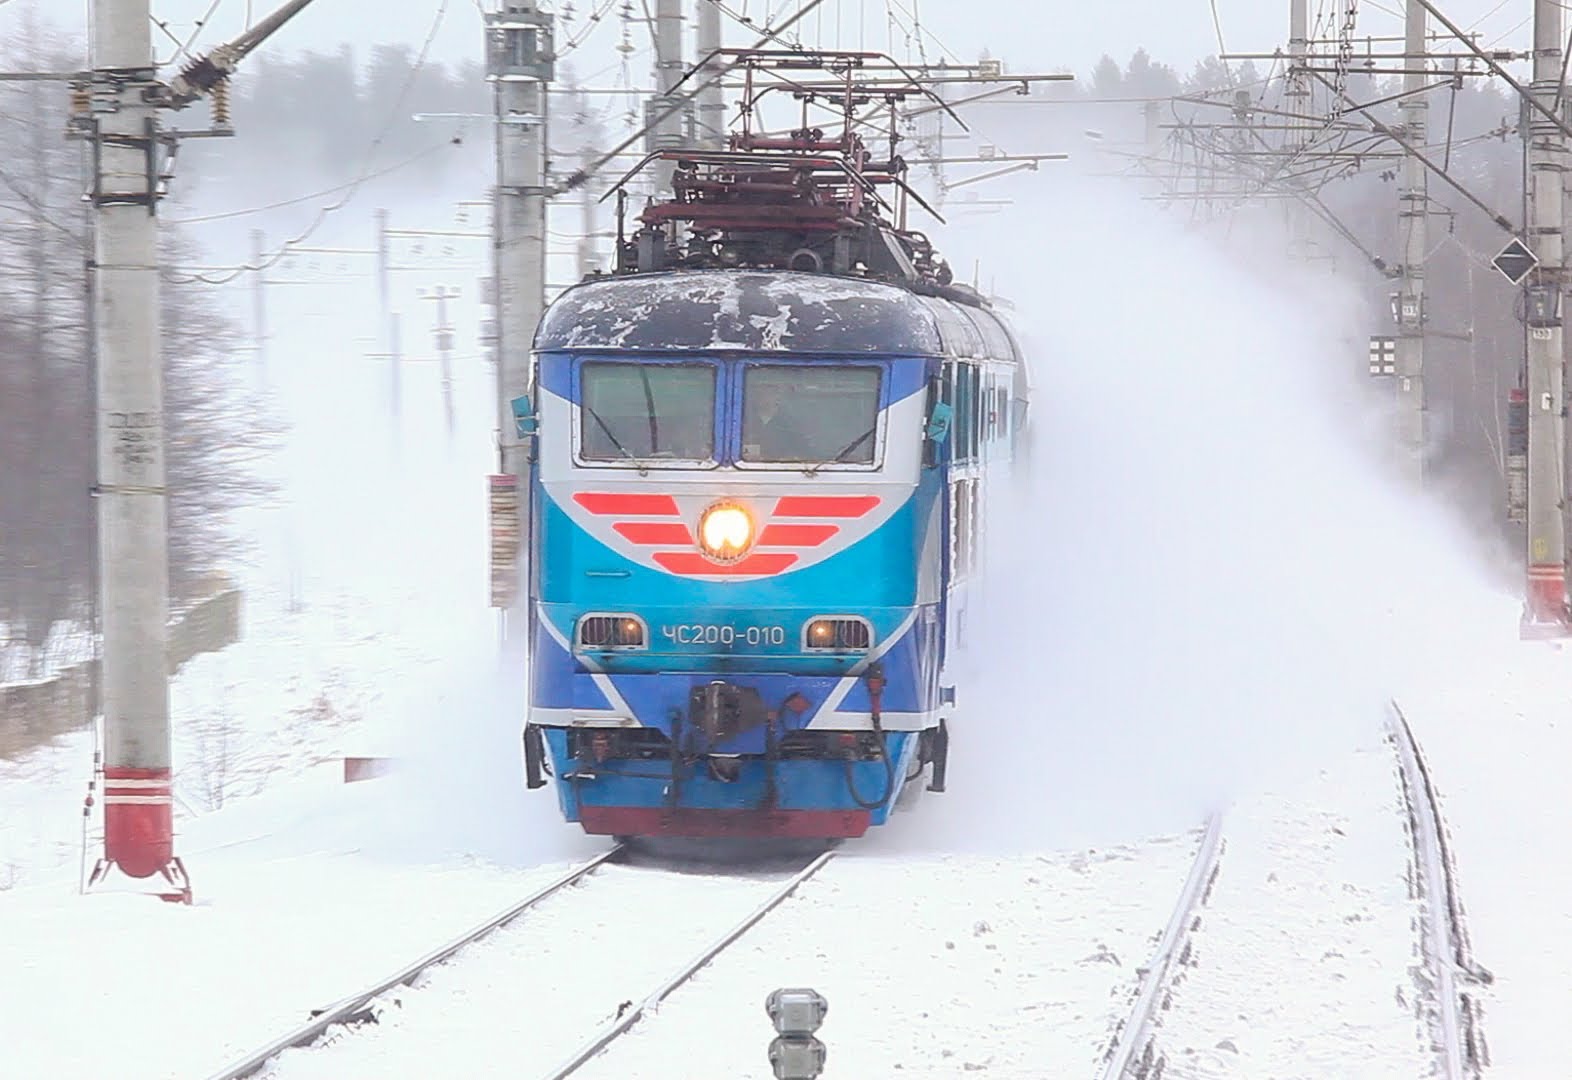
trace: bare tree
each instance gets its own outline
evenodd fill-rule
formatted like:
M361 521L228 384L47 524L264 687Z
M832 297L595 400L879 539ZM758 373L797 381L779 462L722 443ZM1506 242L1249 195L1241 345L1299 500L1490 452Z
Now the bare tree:
M64 140L66 101L58 83L26 82L0 85L0 283L8 300L0 329L6 337L5 396L0 405L0 447L5 463L0 489L0 610L16 636L38 657L54 623L78 610L86 597L84 568L91 551L91 444L88 412L84 282L86 246L85 222L81 212L81 148ZM64 41L24 7L16 37L0 46L5 66L41 69L72 67Z
M93 378L87 316L89 232L82 198L87 186L82 144L64 139L69 101L57 82L0 83L0 297L0 483L0 621L39 664L54 625L83 618L91 598L93 542ZM207 286L170 279L162 290L171 530L171 585L179 599L211 572L233 561L230 512L267 494L250 463L269 446L276 430L249 396L234 357L239 334ZM0 44L0 66L29 70L65 70L77 66L61 38L26 7L17 33ZM166 227L166 259L195 262L192 242Z
M211 287L167 274L163 295L165 387L168 404L167 463L170 494L170 568L172 593L178 598L195 598L206 575L232 561L242 545L230 526L232 511L262 502L275 491L251 466L277 445L281 429L251 393L238 354L240 335L234 322L223 312ZM194 245L177 233L169 232L164 243L165 266L196 262Z

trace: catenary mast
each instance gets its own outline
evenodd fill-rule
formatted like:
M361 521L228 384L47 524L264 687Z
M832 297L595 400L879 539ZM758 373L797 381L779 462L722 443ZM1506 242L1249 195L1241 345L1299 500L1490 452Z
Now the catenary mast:
M516 430L511 403L530 392L532 338L545 306L547 86L554 74L553 17L531 0L505 0L500 11L486 13L487 79L493 84L497 180L493 218L493 277L497 315L497 426L500 475L492 478L493 518L510 517L493 526L514 539L512 545L494 543L493 603L505 610L503 641L505 655L515 659L528 639L527 556L517 539L529 535L529 503L518 494L527 490L528 440Z
M180 898L191 898L184 869L174 853L171 790L171 744L167 663L168 555L164 406L159 317L158 225L155 180L160 175L159 90L152 48L149 0L93 0L93 96L98 105L92 134L95 168L91 198L94 208L93 317L97 344L96 463L103 657L105 851L95 878L112 866L138 880L162 875Z
M1558 126L1536 110L1529 114L1529 244L1540 261L1528 288L1527 320L1530 328L1527 365L1529 420L1527 600L1524 616L1526 629L1560 629L1566 622L1566 564L1563 461L1564 447L1562 340L1560 297L1564 284L1562 174L1565 168L1566 141ZM1533 81L1529 93L1551 112L1558 110L1562 60L1562 14L1559 0L1535 0Z
M1424 484L1426 439L1425 346L1425 263L1428 253L1428 168L1416 154L1406 154L1404 160L1399 202L1399 229L1401 260L1398 272L1399 290L1397 313L1397 407L1402 471L1416 489ZM1427 12L1416 0L1407 0L1405 25L1404 98L1402 106L1404 137L1411 146L1426 146L1428 103L1425 93L1427 81Z

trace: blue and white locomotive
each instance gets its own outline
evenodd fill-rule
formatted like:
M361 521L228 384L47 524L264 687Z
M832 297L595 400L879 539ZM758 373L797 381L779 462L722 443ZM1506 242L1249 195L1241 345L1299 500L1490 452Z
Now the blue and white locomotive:
M1016 448L1026 421L1027 380L1018 349L1002 321L974 291L953 285L921 235L894 229L867 208L882 176L876 168L848 178L844 141L799 131L796 145L762 153L738 136L728 152L677 152L676 200L644 211L642 232L619 248L619 270L567 289L547 311L535 339L528 588L533 616L526 761L530 787L553 777L563 814L590 833L623 836L854 837L885 821L908 784L943 790L955 691L947 677L979 548L986 484ZM806 196L763 215L784 182ZM675 240L679 220L693 230L686 247Z

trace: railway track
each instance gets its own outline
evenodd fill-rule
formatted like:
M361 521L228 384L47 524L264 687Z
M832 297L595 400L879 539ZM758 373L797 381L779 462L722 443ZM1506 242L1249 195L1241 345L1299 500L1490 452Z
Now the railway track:
M1419 902L1417 924L1406 911L1400 925L1417 927L1422 965L1413 976L1418 985L1417 1014L1429 1025L1430 1043L1413 1048L1414 1060L1427 1062L1429 1074L1447 1080L1480 1080L1488 1061L1477 990L1492 978L1473 958L1454 860L1434 778L1408 720L1395 700L1390 703L1385 734L1398 775L1407 845L1394 853L1407 858L1408 899ZM1212 1040L1222 1035L1215 1048L1237 1055L1226 1026L1214 1026L1200 1043L1194 1017L1163 1037L1178 1043L1162 1050L1154 1027L1173 1027L1173 1019L1163 1015L1187 958L1188 935L1198 924L1197 911L1206 901L1218 857L1220 823L1212 819L1191 873L1153 956L1142 969L1131 1009L1101 1062L1100 1080L1148 1080L1168 1073L1175 1050L1183 1049L1192 1065L1202 1060ZM1241 912L1270 919L1269 901L1293 894L1273 891L1250 901L1248 891L1233 890L1218 913L1223 930L1268 945L1266 937L1249 938L1254 925L1241 918ZM1229 997L1214 988L1195 997L1186 989L1187 1009L1215 1008ZM1247 839L1240 855L1248 868L1260 856ZM1312 970L1300 955L1294 976L1303 982ZM1338 944L1329 937L1323 960L1339 957ZM1264 1056L1255 1059L1255 1067L1269 1068L1274 1059ZM1257 1055L1272 1054L1270 1047L1256 1047ZM1389 781L1391 773L1383 767L1377 775ZM1303 924L1314 930L1313 918Z
M648 996L605 1027L556 1068L544 1076L541 1080L561 1080L574 1074L634 1027L648 1011L654 1008L794 893L802 884L815 875L830 861L835 852L825 852L792 877L743 919L707 946L670 976Z
M478 942L517 922L509 933L529 931L537 922L562 925L542 928L546 938L566 942L607 937L606 926L595 926L593 917L579 918L575 906L561 910L565 900L542 911L542 904L607 868L628 863L627 850L620 845L539 888L514 905L364 989L312 1013L310 1020L250 1051L211 1076L209 1080L242 1080L265 1072L294 1076L296 1067L308 1075L318 1075L316 1057L342 1052L340 1045L325 1046L335 1028L357 1027L361 1033L355 1040L339 1040L344 1046L369 1047L398 1033L366 1026L391 1004L403 1020L419 994L389 1001L388 995L453 960L479 960L488 949L472 949ZM788 898L828 863L834 852L824 852L784 879L763 882L723 878L714 879L722 904L730 904L738 893L747 893L747 913L718 935L706 935L704 946L674 969L646 997L623 1001L595 1033L548 1072L537 1072L538 1060L520 1064L516 1073L554 1079L570 1076L634 1027L640 1019ZM692 875L670 871L634 868L622 872L638 876L642 889L632 883L594 885L629 897L617 919L625 934L643 923L651 907L664 911L663 923L677 903L649 903L643 892L652 885L693 893ZM516 983L572 983L580 973L573 965L554 965L549 963L503 965ZM612 1004L627 991L612 978L602 993ZM684 935L667 935L665 949L706 929L686 926ZM344 1075L345 1062L323 1060L323 1075ZM686 917L702 921L718 912L701 904ZM479 997L503 997L500 987L481 987ZM558 987L543 984L534 991L548 998ZM282 1056L289 1050L315 1046L311 1054ZM587 1022L578 1031L592 1030Z
M246 1054L210 1076L209 1080L243 1080L260 1072L284 1051L313 1044L332 1029L359 1020L370 1003L398 987L409 985L425 972L448 961L470 946L509 924L546 900L585 879L607 864L622 861L626 849L618 845L589 861L574 868L498 914L475 926L364 990L312 1012L311 1019Z
M1439 1076L1447 1080L1477 1080L1489 1058L1483 1036L1479 1004L1470 987L1489 984L1491 977L1473 958L1457 881L1457 874L1434 781L1422 751L1400 706L1393 700L1388 721L1388 737L1397 756L1412 843L1415 892L1422 905L1421 939L1429 986L1424 988L1430 1006Z
M1139 980L1130 1011L1107 1050L1099 1080L1124 1080L1128 1077L1146 1077L1150 1072L1155 1054L1154 1031L1156 1021L1177 973L1175 969L1186 957L1189 938L1198 921L1198 914L1215 880L1223 845L1222 816L1214 814L1206 823L1196 856L1154 953L1138 971Z

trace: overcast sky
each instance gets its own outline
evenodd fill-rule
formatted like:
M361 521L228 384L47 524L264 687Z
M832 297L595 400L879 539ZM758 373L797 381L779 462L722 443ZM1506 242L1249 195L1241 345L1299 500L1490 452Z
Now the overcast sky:
M946 47L968 61L986 47L1016 68L1067 68L1084 76L1105 52L1122 61L1143 45L1158 59L1186 70L1200 57L1219 51L1208 0L1097 0L1093 3L1054 0L897 0L898 8L908 10L918 1L924 25ZM431 29L442 0L317 0L275 39L280 50L333 49L341 42L399 41L417 48ZM1224 39L1230 51L1269 51L1287 38L1289 0L1215 0ZM857 47L862 33L869 49L889 46L885 0L827 0L821 11L804 22L811 40L836 45L836 23L843 46ZM1526 43L1533 0L1441 0L1441 9L1464 27L1477 27L1486 42ZM478 55L481 35L480 0L448 0L432 54L443 61ZM239 33L248 19L270 10L282 0L217 0L216 10L197 42L207 45ZM154 13L183 41L215 0L153 0ZM81 28L89 0L0 0L0 32L20 7L31 2L74 28ZM1401 0L1361 0L1358 28L1363 35L1400 31ZM614 15L622 0L611 0L611 11L584 50L592 68L613 60L620 27ZM766 9L797 5L797 0L728 0L727 8L759 18ZM1343 7L1342 0L1310 0L1311 13ZM583 13L608 0L575 0L582 26ZM727 44L742 44L745 32L732 22ZM161 57L173 51L171 38L160 33ZM640 57L638 75L648 78L648 60ZM640 29L639 48L647 45L647 31Z

